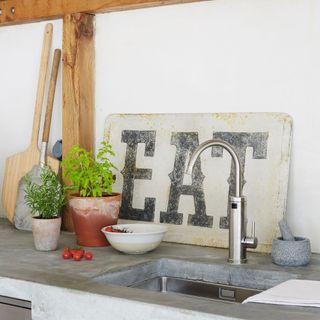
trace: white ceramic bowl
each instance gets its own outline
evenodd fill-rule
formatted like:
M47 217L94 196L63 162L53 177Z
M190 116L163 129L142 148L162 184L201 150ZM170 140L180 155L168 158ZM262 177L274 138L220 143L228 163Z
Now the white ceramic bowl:
M167 227L162 225L154 224L119 224L111 226L118 229L126 229L129 233L123 233L111 232L105 231L106 227L103 227L101 230L105 235L112 247L119 251L130 254L142 254L153 250L158 247L167 231Z

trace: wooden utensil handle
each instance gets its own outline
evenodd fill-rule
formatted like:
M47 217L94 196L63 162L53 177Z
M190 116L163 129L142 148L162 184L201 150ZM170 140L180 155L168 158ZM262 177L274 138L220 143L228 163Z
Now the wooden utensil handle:
M37 90L35 107L33 123L31 142L31 145L38 146L38 142L40 122L44 95L46 78L47 74L49 56L51 47L52 40L53 26L51 23L48 23L45 28L41 58Z
M49 89L48 95L46 112L44 126L43 133L42 142L48 142L51 123L52 113L54 100L56 85L58 72L61 56L61 50L57 48L54 52L53 64L52 65L51 75Z

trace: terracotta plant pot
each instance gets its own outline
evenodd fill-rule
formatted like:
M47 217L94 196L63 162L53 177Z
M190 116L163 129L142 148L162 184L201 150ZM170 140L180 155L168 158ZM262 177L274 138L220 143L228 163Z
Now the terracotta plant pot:
M58 242L60 234L61 222L61 217L50 219L42 219L34 217L32 220L32 227L34 242L36 249L40 251L49 251L56 250L58 246Z
M101 231L102 226L116 224L118 219L121 202L121 194L117 193L111 194L113 195L101 197L81 197L74 195L70 195L68 203L69 209L72 214L73 222L77 239L77 243L82 246L89 246L93 247L110 245Z

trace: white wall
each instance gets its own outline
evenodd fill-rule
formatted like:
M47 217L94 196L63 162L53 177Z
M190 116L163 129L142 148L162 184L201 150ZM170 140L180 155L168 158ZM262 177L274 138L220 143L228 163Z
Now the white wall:
M97 142L102 139L105 116L109 113L206 112L277 111L290 113L294 120L294 135L288 209L288 220L295 233L310 237L314 251L320 252L320 211L316 201L320 194L320 153L318 149L320 113L320 36L320 0L217 0L214 1L97 15L96 24L97 29L96 44L97 53L96 72L96 116ZM28 143L35 90L42 23L0 29L0 56L1 66L0 83L1 87L0 102L2 113L0 126L2 134L0 172L2 178L4 157L23 149ZM58 114L53 122L56 130L53 134L56 140L62 130ZM61 37L61 23L57 22L57 37ZM60 91L57 101L61 101Z

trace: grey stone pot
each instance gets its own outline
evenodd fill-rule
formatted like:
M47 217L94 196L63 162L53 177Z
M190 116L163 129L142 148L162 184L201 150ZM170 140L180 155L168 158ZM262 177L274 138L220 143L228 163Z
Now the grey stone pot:
M61 217L50 219L41 219L34 217L36 218L32 218L32 228L35 248L40 251L51 251L56 250L58 246L58 242L60 234L61 222Z
M301 266L306 265L310 262L311 254L310 240L306 238L299 237L295 237L295 241L291 241L285 240L281 237L273 240L272 247L271 258L272 256L272 262L278 265L285 266Z

